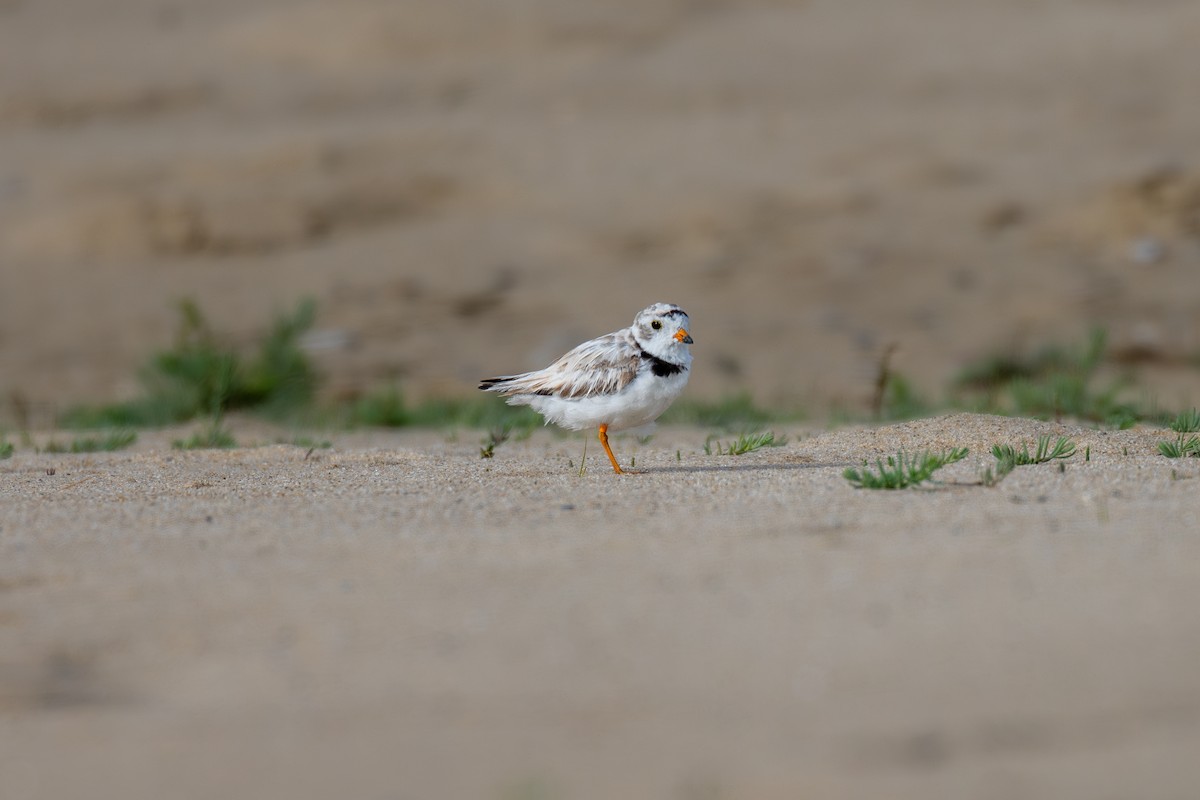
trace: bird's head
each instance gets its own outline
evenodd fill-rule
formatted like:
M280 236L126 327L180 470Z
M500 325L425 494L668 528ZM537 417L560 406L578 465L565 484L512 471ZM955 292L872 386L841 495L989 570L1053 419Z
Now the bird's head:
M691 358L688 345L694 343L690 331L690 320L685 311L677 305L666 303L655 303L638 313L633 324L633 336L641 347L652 355L674 363L679 363Z

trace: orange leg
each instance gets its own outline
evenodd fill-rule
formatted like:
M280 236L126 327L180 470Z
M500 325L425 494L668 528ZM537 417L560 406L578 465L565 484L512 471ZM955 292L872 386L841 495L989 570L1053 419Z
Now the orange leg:
M598 437L609 459L616 474L624 474L624 472L620 467L609 445L607 434L608 424L601 424L599 427Z

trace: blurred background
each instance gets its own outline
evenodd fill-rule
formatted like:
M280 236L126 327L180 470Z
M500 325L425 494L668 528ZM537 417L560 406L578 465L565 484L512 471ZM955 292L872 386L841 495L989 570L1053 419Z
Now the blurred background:
M137 367L175 335L180 298L192 298L216 330L247 343L304 297L316 300L316 325L304 339L334 400L392 382L416 396L467 396L481 376L540 367L576 342L626 325L651 301L677 302L692 314L697 364L689 396L715 398L748 390L760 404L825 411L866 408L882 356L894 347L891 368L934 397L973 362L1107 330L1111 363L1136 372L1138 389L1172 407L1200 398L1200 5L1192 0L508 0L0 0L0 403L52 413L75 403L120 400L138 391Z

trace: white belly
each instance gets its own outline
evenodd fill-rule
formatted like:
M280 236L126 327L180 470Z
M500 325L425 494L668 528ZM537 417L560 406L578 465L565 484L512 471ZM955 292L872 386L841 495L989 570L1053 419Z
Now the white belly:
M615 394L572 399L549 396L520 395L509 398L508 402L513 405L528 405L543 415L547 421L572 430L592 428L605 424L613 431L640 427L651 423L666 410L682 391L687 382L690 370L664 377L655 376L648 370L638 376L621 391Z

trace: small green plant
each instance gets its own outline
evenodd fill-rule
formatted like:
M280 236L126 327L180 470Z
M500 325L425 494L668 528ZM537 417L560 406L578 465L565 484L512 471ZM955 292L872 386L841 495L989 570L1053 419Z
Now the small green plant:
M1175 419L1169 423L1169 428L1177 433L1175 441L1159 441L1157 446L1160 453L1169 458L1194 457L1200 457L1200 437L1194 434L1200 430L1200 413L1194 407L1177 415Z
M848 468L842 474L855 488L878 489L900 489L916 486L930 479L936 471L947 465L961 460L967 456L968 448L954 448L938 453L924 452L914 455L908 455L901 451L894 457L876 459L876 472L871 472L864 460L862 469Z
M1176 419L1171 422L1169 426L1172 430L1178 433L1193 433L1200 432L1200 412L1195 408L1191 408L1177 415Z
M1104 331L1096 330L1084 346L1072 348L1050 347L1026 357L1012 356L995 356L962 370L955 383L959 403L980 411L1046 419L1068 417L1089 420L1124 429L1143 419L1155 417L1155 412L1118 399L1127 386L1125 381L1118 380L1096 389L1098 371L1104 362L1108 340Z
M293 313L278 315L252 357L246 357L212 330L200 308L190 299L180 302L180 326L173 347L156 353L140 372L144 395L130 402L96 408L82 408L69 411L61 421L70 428L163 426L241 407L275 418L293 415L309 405L316 391L317 377L298 341L315 320L315 304L310 300L302 301Z
M722 445L715 435L711 435L705 440L704 449L705 455L724 455L735 456L753 452L764 447L779 447L785 445L787 441L786 437L777 438L773 431L753 433L743 433L738 438L727 445Z
M716 402L694 401L685 401L677 402L660 417L659 422L663 424L680 424L713 428L729 431L763 426L773 421L790 418L798 418L798 414L775 414L756 406L750 394L744 393L730 396Z
M1051 445L1052 435L1043 435L1038 438L1034 453L1030 454L1028 445L1023 445L1019 452L1012 445L993 445L992 453L999 463L1011 462L1013 466L1021 466L1039 464L1058 459L1067 459L1074 455L1076 448L1075 442L1062 435Z
M463 399L429 399L415 405L411 409L411 425L426 427L451 427L458 426L477 429L486 429L506 425L519 435L529 434L543 424L543 419L528 406L513 406L498 402L496 398L488 395L480 395Z
M232 435L222 427L220 419L215 417L209 425L186 439L173 441L174 449L188 450L199 449L228 449L237 447L236 441Z
M991 466L985 468L980 475L980 483L984 486L989 487L993 487L999 484L1015 467L1015 463L1010 460L998 460L993 467Z
M47 453L89 453L105 451L115 451L127 448L136 442L138 434L129 430L116 430L100 436L78 437L74 439L67 445L51 440L41 451Z
M0 460L11 458L14 453L14 448L13 444L7 441L6 437L0 436Z
M995 465L985 468L980 475L980 483L985 486L993 487L998 484L1018 466L1038 464L1059 460L1059 472L1065 471L1065 465L1062 460L1072 457L1076 450L1076 444L1067 437L1059 437L1054 442L1049 434L1038 437L1034 452L1030 453L1027 445L1023 445L1019 452L1014 446L995 444L991 451L996 460ZM1087 460L1090 460L1090 446L1087 450Z
M350 424L355 426L376 427L401 427L411 424L411 415L400 390L392 385L365 394L354 403L350 411Z
M1159 441L1157 446L1160 453L1164 456L1170 458L1193 457L1200 457L1200 436L1193 434L1178 433L1175 441Z
M888 377L884 389L882 404L876 416L882 420L899 420L914 419L930 413L934 408L933 403L918 394L904 376L892 372Z
M484 459L490 459L494 457L495 448L509 439L511 432L511 426L503 425L490 430L488 434L482 441L482 445L480 449L480 457Z
M392 386L367 393L351 406L348 415L341 418L349 426L453 428L458 427L481 429L508 426L518 439L527 438L542 422L540 416L529 408L498 403L494 397L483 397L430 399L417 403L408 404L399 388Z

